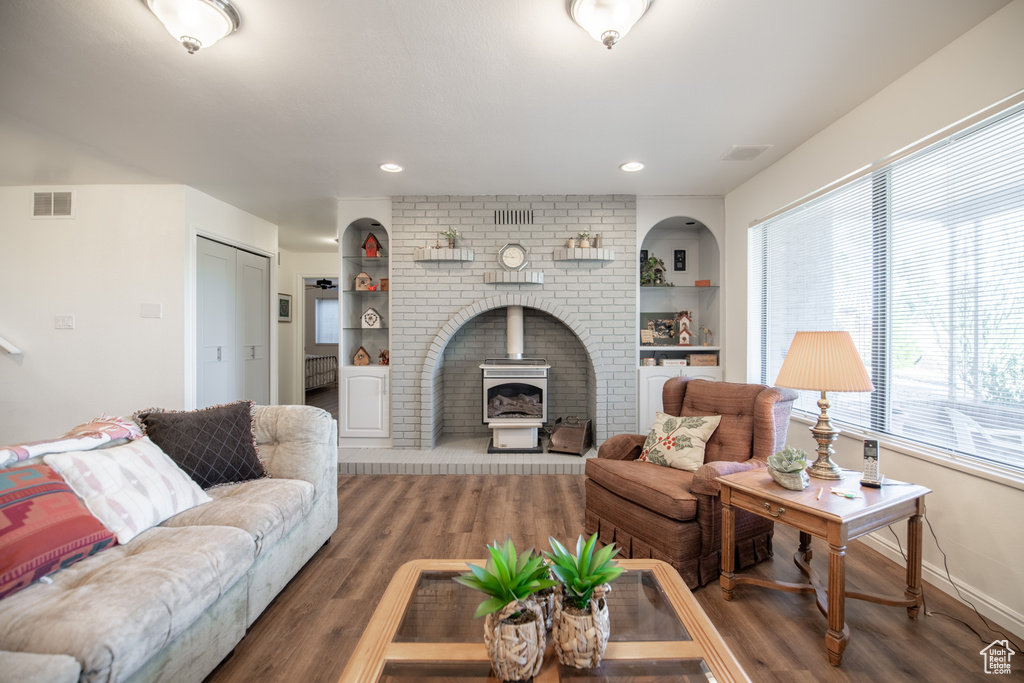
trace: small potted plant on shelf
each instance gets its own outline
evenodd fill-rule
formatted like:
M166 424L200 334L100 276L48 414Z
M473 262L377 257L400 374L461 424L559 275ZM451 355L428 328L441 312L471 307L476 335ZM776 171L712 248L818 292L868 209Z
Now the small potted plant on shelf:
M767 458L768 470L772 479L785 488L799 491L805 489L809 484L809 477L806 471L807 465L807 452L787 445L784 450L775 453Z
M554 538L548 538L553 552L544 554L551 564L551 569L561 584L561 590L555 592L555 607L552 623L552 636L560 663L578 668L596 667L600 664L610 635L609 613L605 596L610 590L609 583L621 575L622 569L611 561L618 551L613 543L596 551L597 533L585 541L582 535L578 537L575 556Z
M579 248L590 248L590 235L589 231L584 230L578 234L579 240Z
M448 240L448 244L449 248L455 248L455 244L456 240L461 236L455 227L451 227L446 230L439 233L443 236Z
M474 618L485 616L484 641L493 670L500 680L522 680L536 675L541 667L545 646L545 623L541 608L531 597L538 592L558 585L558 581L548 578L549 570L542 558L531 549L517 555L514 544L509 537L500 548L496 542L487 548L490 556L483 568L469 564L469 572L454 578L456 582L480 591L489 596L477 608Z

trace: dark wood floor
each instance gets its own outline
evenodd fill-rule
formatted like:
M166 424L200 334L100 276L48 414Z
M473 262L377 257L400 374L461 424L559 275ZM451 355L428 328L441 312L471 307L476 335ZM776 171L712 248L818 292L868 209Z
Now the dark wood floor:
M339 398L339 390L337 385L334 385L305 391L304 404L321 408L327 411L336 419L338 418Z
M208 677L208 683L291 682L336 682L394 571L408 559L481 557L486 543L511 534L518 546L546 548L548 534L565 541L583 532L583 476L569 475L493 476L387 476L341 476L339 483L339 527L329 544L320 550L261 616L230 658ZM959 616L987 638L984 643L958 622L937 616L908 619L905 609L847 600L846 617L852 635L841 668L830 667L824 649L825 618L817 611L811 595L784 593L751 586L738 586L733 602L724 602L716 582L694 593L753 681L797 683L804 681L986 681L979 650L997 636L987 630L971 610L926 584L927 610ZM903 569L857 541L847 551L847 589L865 592L902 593ZM775 557L755 568L763 576L795 581L801 578L791 559L797 544L796 534L776 525ZM811 563L824 575L827 552L819 551ZM1015 659L1013 680L1021 679L1024 666Z

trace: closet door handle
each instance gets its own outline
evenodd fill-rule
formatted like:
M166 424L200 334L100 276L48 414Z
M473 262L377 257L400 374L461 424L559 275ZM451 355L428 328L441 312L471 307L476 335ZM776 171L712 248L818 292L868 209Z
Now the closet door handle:
M221 362L222 358L222 347L218 346L217 349L217 355L216 360Z

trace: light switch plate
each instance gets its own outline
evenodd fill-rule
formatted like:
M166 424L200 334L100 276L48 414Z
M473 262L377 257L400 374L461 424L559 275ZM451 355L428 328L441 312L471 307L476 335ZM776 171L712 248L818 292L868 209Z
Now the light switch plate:
M141 318L162 318L162 304L156 303L143 303L141 306Z
M68 314L55 315L55 329L65 329L69 330L75 328L75 316Z

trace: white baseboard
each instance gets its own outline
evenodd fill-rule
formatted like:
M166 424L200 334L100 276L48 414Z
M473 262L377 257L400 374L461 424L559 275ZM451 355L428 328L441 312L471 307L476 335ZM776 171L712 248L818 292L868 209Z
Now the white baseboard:
M977 590L962 580L954 577L954 581L961 594L975 606L981 614L1019 642L1024 631L1024 615L1010 608L999 601ZM956 590L947 577L944 567L924 561L922 565L922 578L959 602L963 602L957 595ZM898 564L903 565L905 562L898 546L879 532L874 532L858 539ZM988 633L982 632L982 637L987 637Z

